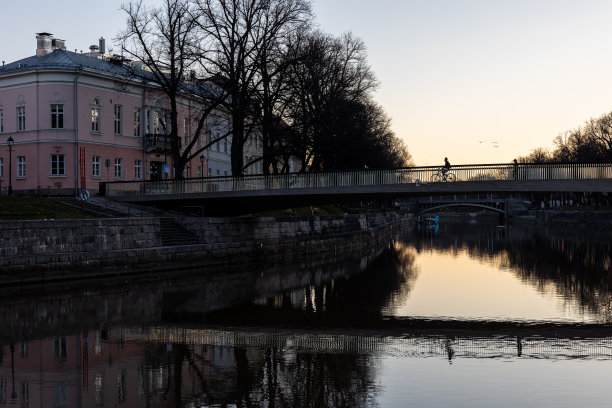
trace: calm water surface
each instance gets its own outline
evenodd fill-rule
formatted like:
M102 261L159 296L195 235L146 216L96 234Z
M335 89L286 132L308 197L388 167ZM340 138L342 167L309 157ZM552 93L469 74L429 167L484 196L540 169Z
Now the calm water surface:
M503 226L483 220L459 223L444 220L438 228L416 229L368 257L340 263L317 259L285 267L268 266L215 270L204 269L31 288L0 289L1 352L0 357L0 405L42 407L326 407L492 407L538 406L543 407L608 406L612 364L612 241L606 232L570 228L555 229L538 226Z

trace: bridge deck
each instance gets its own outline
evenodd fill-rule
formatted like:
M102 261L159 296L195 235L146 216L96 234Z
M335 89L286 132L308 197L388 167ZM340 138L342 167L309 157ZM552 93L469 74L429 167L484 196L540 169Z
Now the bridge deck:
M181 202L187 204L191 202L217 202L221 207L231 201L240 206L255 206L256 202L276 200L278 205L305 205L343 200L457 194L558 192L612 192L612 164L530 164L504 165L474 165L452 167L455 182L426 181L431 179L438 180L440 169L433 167L420 167L384 170L343 171L328 173L296 173L266 176L262 175L237 177L218 177L178 180L140 181L101 183L101 193L121 201L159 203Z

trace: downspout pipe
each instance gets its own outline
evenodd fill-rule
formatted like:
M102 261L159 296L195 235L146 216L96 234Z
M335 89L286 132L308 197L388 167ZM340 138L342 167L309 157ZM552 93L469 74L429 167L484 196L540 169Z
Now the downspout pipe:
M75 193L76 197L79 197L79 156L78 147L79 142L78 123L78 81L82 73L82 68L79 68L75 73L74 83L73 87L74 95L73 99L74 103L73 109L74 121L74 128L75 132L74 137L74 167L75 181L74 179Z

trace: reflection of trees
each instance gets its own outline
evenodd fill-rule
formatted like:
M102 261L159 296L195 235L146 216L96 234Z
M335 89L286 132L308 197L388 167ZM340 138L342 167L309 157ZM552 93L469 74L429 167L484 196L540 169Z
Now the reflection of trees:
M352 353L336 353L296 350L279 347L256 348L201 346L173 344L172 352L164 352L159 346L153 345L152 353L159 355L151 360L154 368L164 363L172 383L173 390L165 390L161 399L174 400L177 406L189 406L188 402L207 405L218 405L286 407L346 407L375 406L375 370L368 356Z
M361 324L369 320L374 323L380 321L382 307L389 303L389 298L401 296L410 291L416 277L413 265L415 257L414 249L400 242L388 247L360 273L358 265L353 265L353 269L347 269L347 274L331 276L329 280L320 280L298 288L286 290L267 297L258 299L255 305L246 305L207 315L208 321L219 323L278 324L288 324L297 325L310 323L339 326L351 325L356 323Z
M495 224L485 223L476 223L467 225L463 223L444 223L444 230L435 236L421 234L412 238L418 252L430 248L453 253L464 251L474 258L513 270L520 278L542 291L554 290L561 298L576 301L580 307L598 316L605 322L612 322L612 242L610 234L598 232L594 233L567 228L548 229L542 226L511 226L507 228L498 228Z

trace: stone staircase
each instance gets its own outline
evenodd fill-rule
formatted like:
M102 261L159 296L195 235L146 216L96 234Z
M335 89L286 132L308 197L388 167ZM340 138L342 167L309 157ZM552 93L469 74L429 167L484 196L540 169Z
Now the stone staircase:
M177 223L173 218L160 218L161 241L163 246L173 246L195 244L199 243L197 236Z

